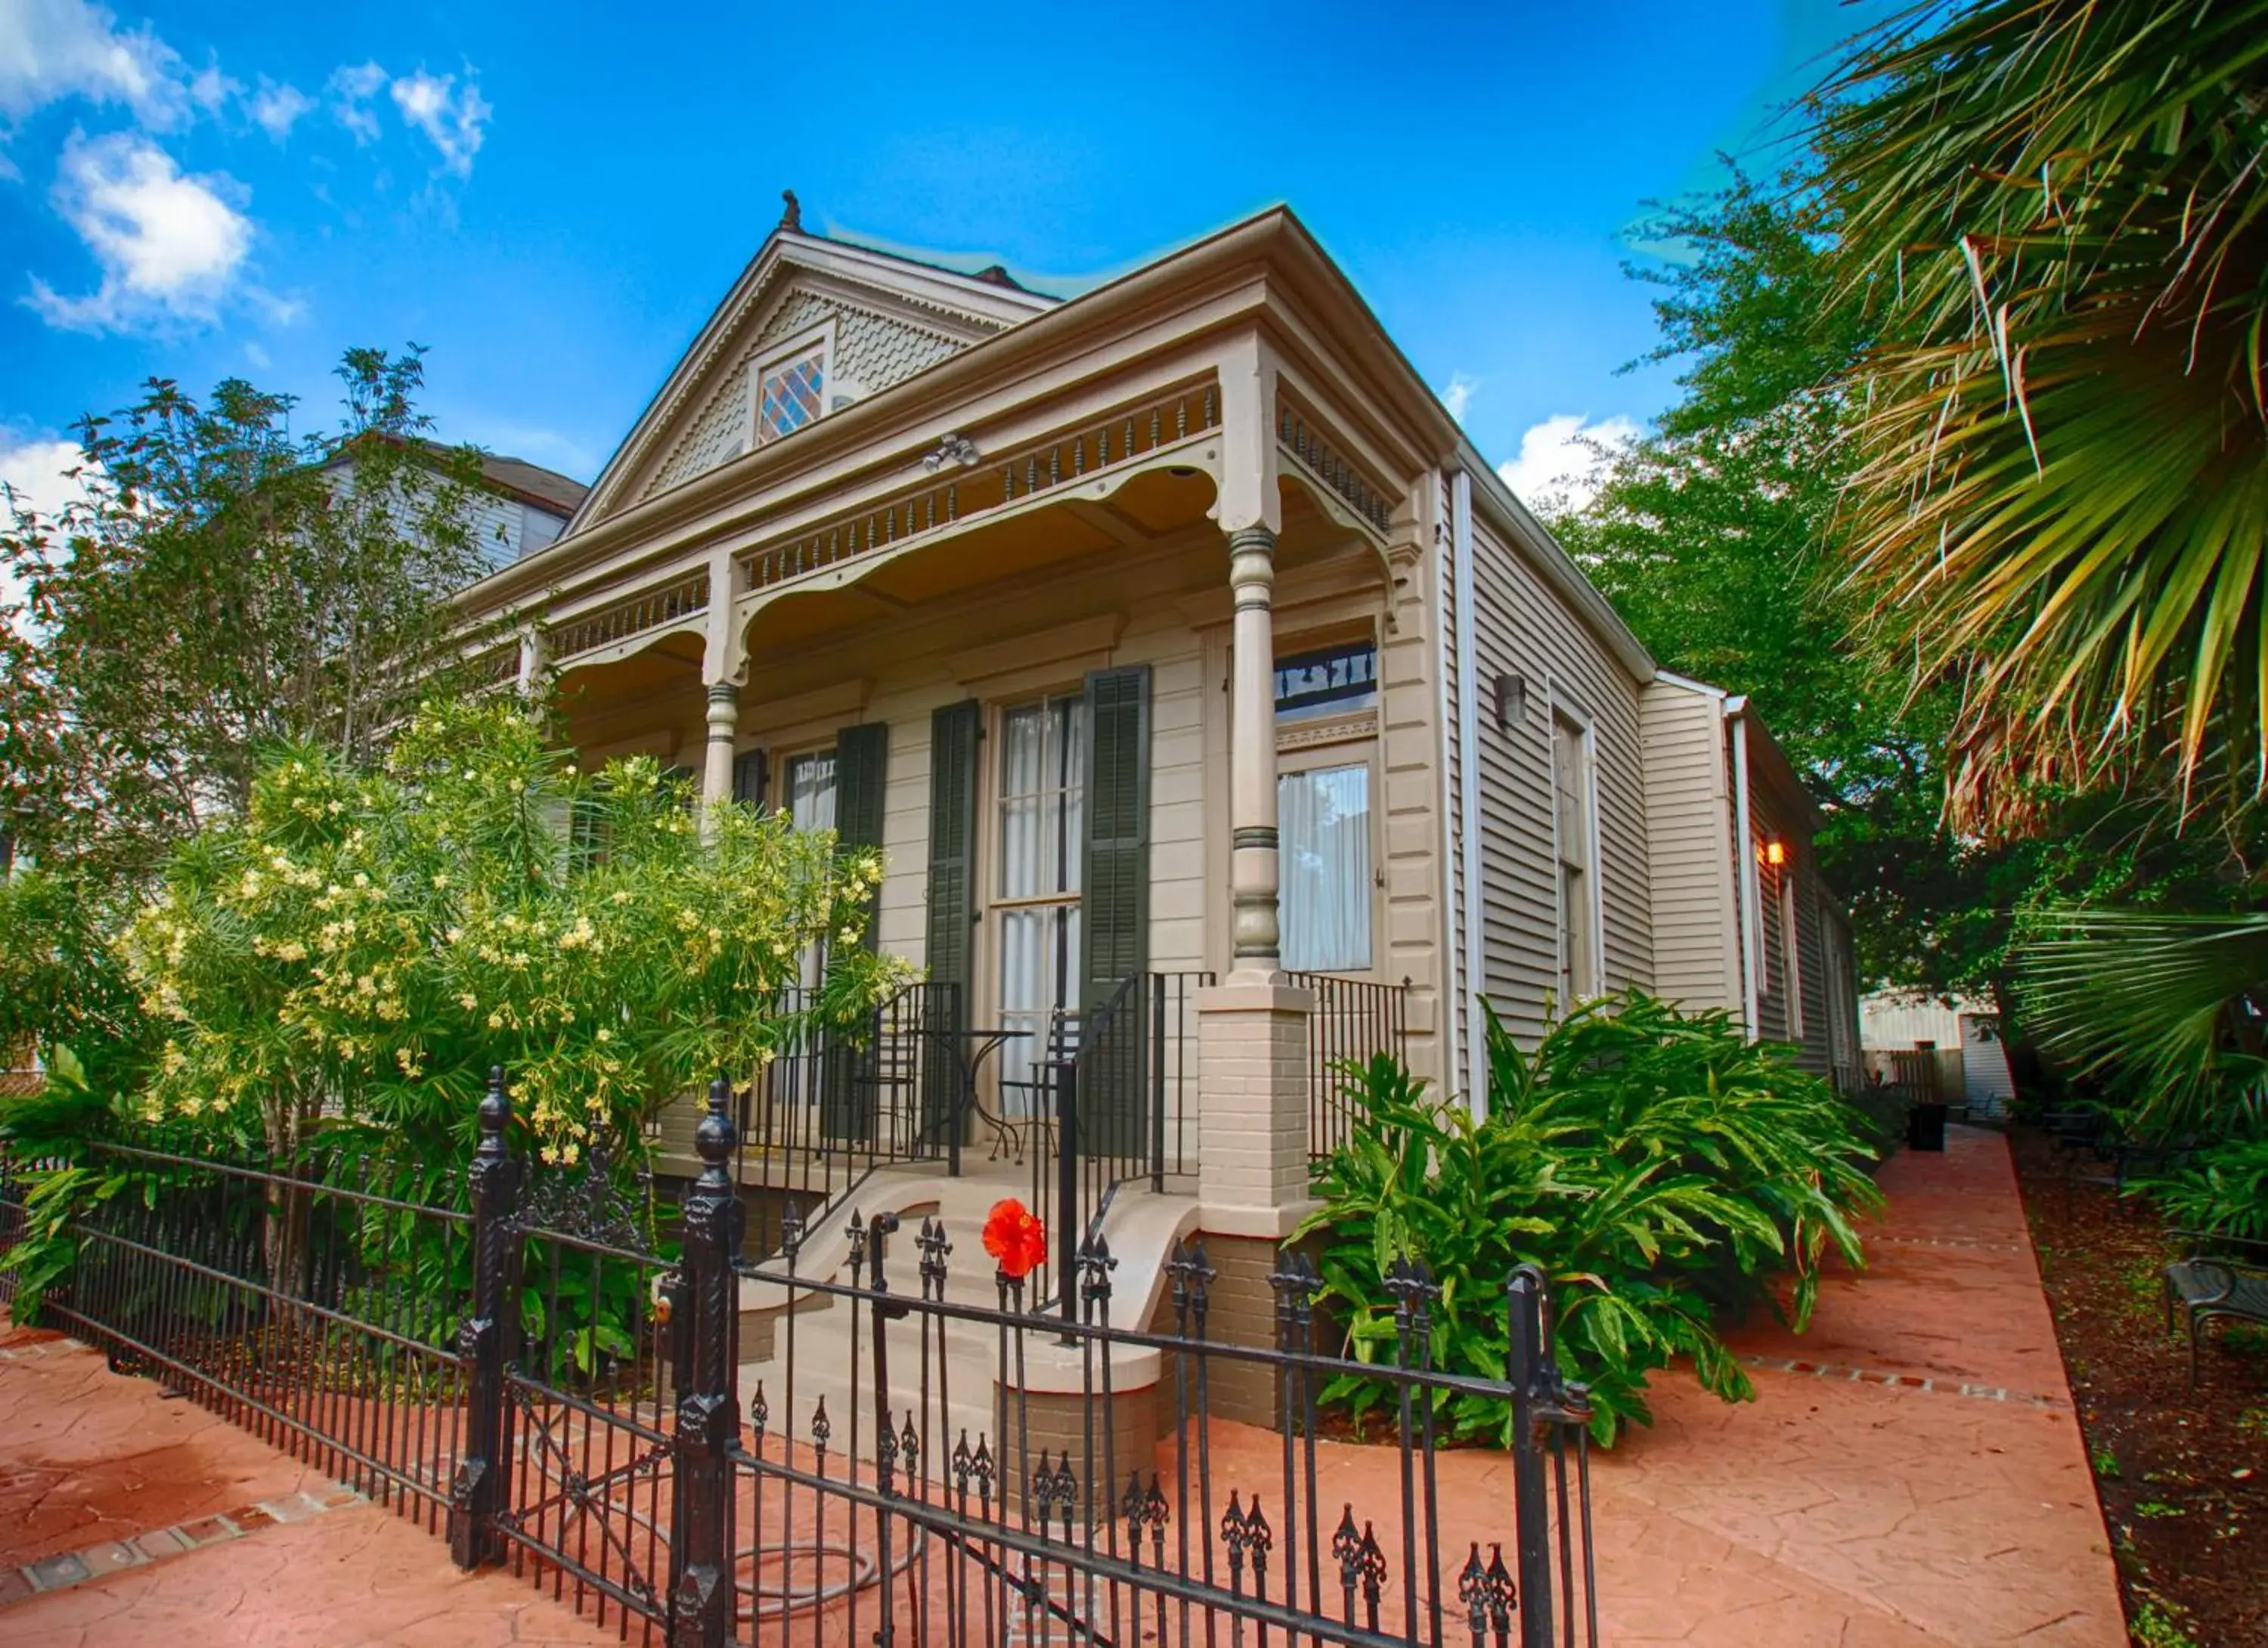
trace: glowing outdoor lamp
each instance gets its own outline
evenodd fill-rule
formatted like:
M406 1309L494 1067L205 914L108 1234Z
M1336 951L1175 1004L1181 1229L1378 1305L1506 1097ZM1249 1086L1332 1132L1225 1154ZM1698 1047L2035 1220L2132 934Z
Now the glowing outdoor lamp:
M1784 866L1787 858L1786 842L1777 836L1767 839L1764 844L1762 856L1765 863L1775 868Z

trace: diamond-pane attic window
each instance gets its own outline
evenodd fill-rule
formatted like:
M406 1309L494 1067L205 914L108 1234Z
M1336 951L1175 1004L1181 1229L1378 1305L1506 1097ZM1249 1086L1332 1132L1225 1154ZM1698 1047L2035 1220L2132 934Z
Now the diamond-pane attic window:
M822 346L764 368L760 377L755 423L757 444L761 445L793 432L819 417L823 408L824 349Z

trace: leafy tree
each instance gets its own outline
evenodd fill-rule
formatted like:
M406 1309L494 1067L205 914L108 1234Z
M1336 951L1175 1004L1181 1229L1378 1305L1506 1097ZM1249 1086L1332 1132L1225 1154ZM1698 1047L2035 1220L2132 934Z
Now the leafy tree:
M1948 793L1956 819L1995 829L2037 828L2042 795L2114 781L2170 783L2186 806L2202 784L2249 800L2268 751L2268 625L2264 625L2262 542L2268 515L2268 404L2262 369L2268 276L2268 0L1987 0L1911 7L1863 40L1815 100L1822 199L1837 221L1837 315L1874 335L1850 381L1859 463L1851 491L1851 554L1878 654L1954 691Z
M1645 360L1682 363L1681 395L1651 434L1616 464L1591 506L1554 524L1563 541L1665 666L1748 693L1825 815L1819 847L1828 876L1854 897L1862 975L1952 992L1988 987L2006 923L1978 932L1966 924L1999 866L1942 828L1934 740L1948 717L1936 695L1908 702L1909 684L1851 646L1859 600L1838 577L1836 524L1850 469L1848 373L1872 340L1866 314L1833 305L1832 229L1797 173L1774 190L1741 174L1718 196L1660 210L1641 239L1676 248L1673 261L1631 271L1652 287L1661 341Z
M463 1155L482 1081L492 1064L511 1071L521 1113L545 1160L571 1163L597 1143L636 1149L638 1124L666 1097L720 1073L754 1071L801 1019L781 1007L810 945L828 945L828 980L813 1012L847 1017L870 1005L903 976L903 966L857 944L880 871L879 854L838 850L830 834L797 832L782 813L718 804L712 841L702 842L684 788L645 756L581 775L514 701L434 704L415 713L381 768L362 768L306 744L278 754L256 775L243 813L212 822L173 850L157 895L121 938L129 972L166 1036L143 1105L150 1115L258 1130L274 1152L295 1151L320 1116L329 1132L361 1127L394 1154L445 1169Z
M110 944L122 916L100 888L90 887L67 866L28 868L0 880L0 1048L35 1048L53 1065L57 1048L84 1048L90 1081L130 1088L149 1054L154 1038L122 962Z
M11 503L12 524L0 533L0 563L24 585L22 605L0 609L0 824L36 862L71 861L83 878L144 877L204 820L246 806L263 747L278 740L320 746L351 761L366 757L464 643L440 600L484 570L469 508L482 485L476 452L431 444L415 404L423 367L417 350L353 349L342 358L343 418L333 432L296 435L292 400L231 379L200 405L168 379L152 379L138 404L81 423L83 497L48 515Z

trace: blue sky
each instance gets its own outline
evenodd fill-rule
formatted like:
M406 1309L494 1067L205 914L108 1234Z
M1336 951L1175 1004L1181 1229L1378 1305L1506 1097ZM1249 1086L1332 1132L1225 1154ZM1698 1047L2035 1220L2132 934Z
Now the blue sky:
M944 6L133 5L114 11L78 0L0 0L0 476L40 493L73 418L126 403L152 373L202 391L229 374L301 394L309 420L335 416L327 372L348 344L428 345L428 406L441 432L592 477L797 189L807 226L937 253L998 258L1037 284L1084 285L1279 199L1300 213L1491 456L1532 478L1553 468L1573 427L1643 423L1672 393L1668 370L1616 372L1653 340L1645 291L1620 273L1639 203L1709 185L1719 151L1758 153L1778 107L1808 84L1858 15L1827 0L1609 0L1599 4L1068 6L1012 12Z

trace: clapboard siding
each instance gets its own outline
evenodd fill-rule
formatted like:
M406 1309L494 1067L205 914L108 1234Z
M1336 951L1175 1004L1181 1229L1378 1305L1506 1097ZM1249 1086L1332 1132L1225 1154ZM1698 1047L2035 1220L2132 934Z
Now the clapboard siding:
M1731 847L1731 810L1721 697L1676 681L1658 680L1646 687L1640 703L1656 994L1692 1011L1742 1008L1737 923L1738 901Z
M1551 698L1555 695L1589 719L1594 732L1599 842L1598 885L1604 928L1600 982L1607 991L1652 984L1653 973L1638 682L1485 519L1475 519L1472 536L1477 752L1482 839L1483 990L1506 1025L1525 1039L1540 1034L1557 977L1559 945L1551 778ZM1525 676L1529 685L1526 712L1509 727L1498 724L1490 684L1507 671Z

